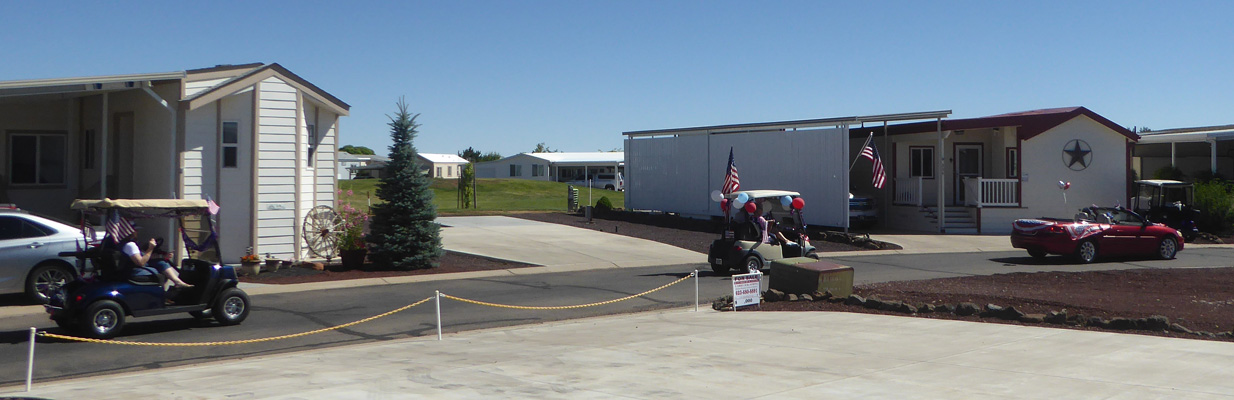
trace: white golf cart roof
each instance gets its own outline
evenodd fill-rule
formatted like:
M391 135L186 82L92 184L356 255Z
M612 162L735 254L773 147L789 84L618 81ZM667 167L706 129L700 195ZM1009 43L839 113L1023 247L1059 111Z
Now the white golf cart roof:
M118 199L86 200L78 199L73 202L70 208L74 210L107 209L167 209L171 210L178 209L201 209L207 207L207 202L203 200L159 199Z
M745 193L750 199L773 198L780 198L785 196L796 197L801 196L798 192L778 190L749 190L745 191L738 191L723 196L730 199L736 199L740 194Z

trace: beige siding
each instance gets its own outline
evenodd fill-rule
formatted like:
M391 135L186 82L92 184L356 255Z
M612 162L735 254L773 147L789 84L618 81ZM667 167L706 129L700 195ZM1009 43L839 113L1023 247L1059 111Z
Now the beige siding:
M294 194L296 159L294 148L289 150L283 144L296 142L297 114L295 97L296 89L277 77L271 77L262 81L258 101L258 147L259 155L257 195L258 201L257 207L258 233L256 251L282 259L300 259L294 247L295 226L298 220L295 214ZM285 186L292 186L293 192L287 194ZM274 147L280 150L267 150Z
M230 78L220 78L218 79L214 79L190 82L186 82L185 87L185 98L190 97L195 95L229 79Z

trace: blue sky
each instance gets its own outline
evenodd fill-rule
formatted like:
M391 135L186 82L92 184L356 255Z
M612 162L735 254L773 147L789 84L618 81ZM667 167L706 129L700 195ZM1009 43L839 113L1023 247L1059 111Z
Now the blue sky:
M1234 2L1133 2L871 1L867 2L789 1L446 1L342 2L210 1L202 2L7 2L0 18L0 80L9 80L174 71L226 64L277 62L352 105L352 115L342 121L342 144L364 145L384 154L389 143L388 116L403 95L422 125L415 144L422 153L455 153L468 147L510 155L531 150L540 142L565 152L621 149L623 131L951 109L956 119L1051 107L1083 105L1122 125L1165 128L1234 124L1234 36L1228 25Z

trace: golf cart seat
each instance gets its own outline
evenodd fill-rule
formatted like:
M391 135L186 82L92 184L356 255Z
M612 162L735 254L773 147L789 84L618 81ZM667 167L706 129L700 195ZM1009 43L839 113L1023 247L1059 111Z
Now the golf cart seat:
M129 271L127 281L135 285L148 286L162 285L165 279L161 273L154 268L146 266L130 268Z

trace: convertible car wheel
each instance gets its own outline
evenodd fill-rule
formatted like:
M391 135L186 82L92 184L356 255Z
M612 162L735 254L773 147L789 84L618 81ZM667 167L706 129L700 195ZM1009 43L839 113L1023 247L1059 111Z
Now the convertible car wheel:
M216 301L211 310L214 317L221 325L235 325L240 323L247 318L249 311L249 300L246 294L242 291L236 288L231 288L223 290L216 299Z
M1040 259L1046 257L1047 253L1043 250L1039 249L1028 249L1028 254L1032 257L1036 259Z
M115 337L121 330L125 323L125 313L121 306L115 302L110 300L100 300L91 304L83 315L82 326L85 330L86 335L90 337L102 339L109 339Z
M1177 252L1177 241L1173 238L1165 237L1161 242L1159 246L1159 257L1163 259L1173 259Z
M1091 240L1084 240L1077 246L1076 257L1079 262L1084 264L1091 263L1097 258L1097 246L1095 242Z

